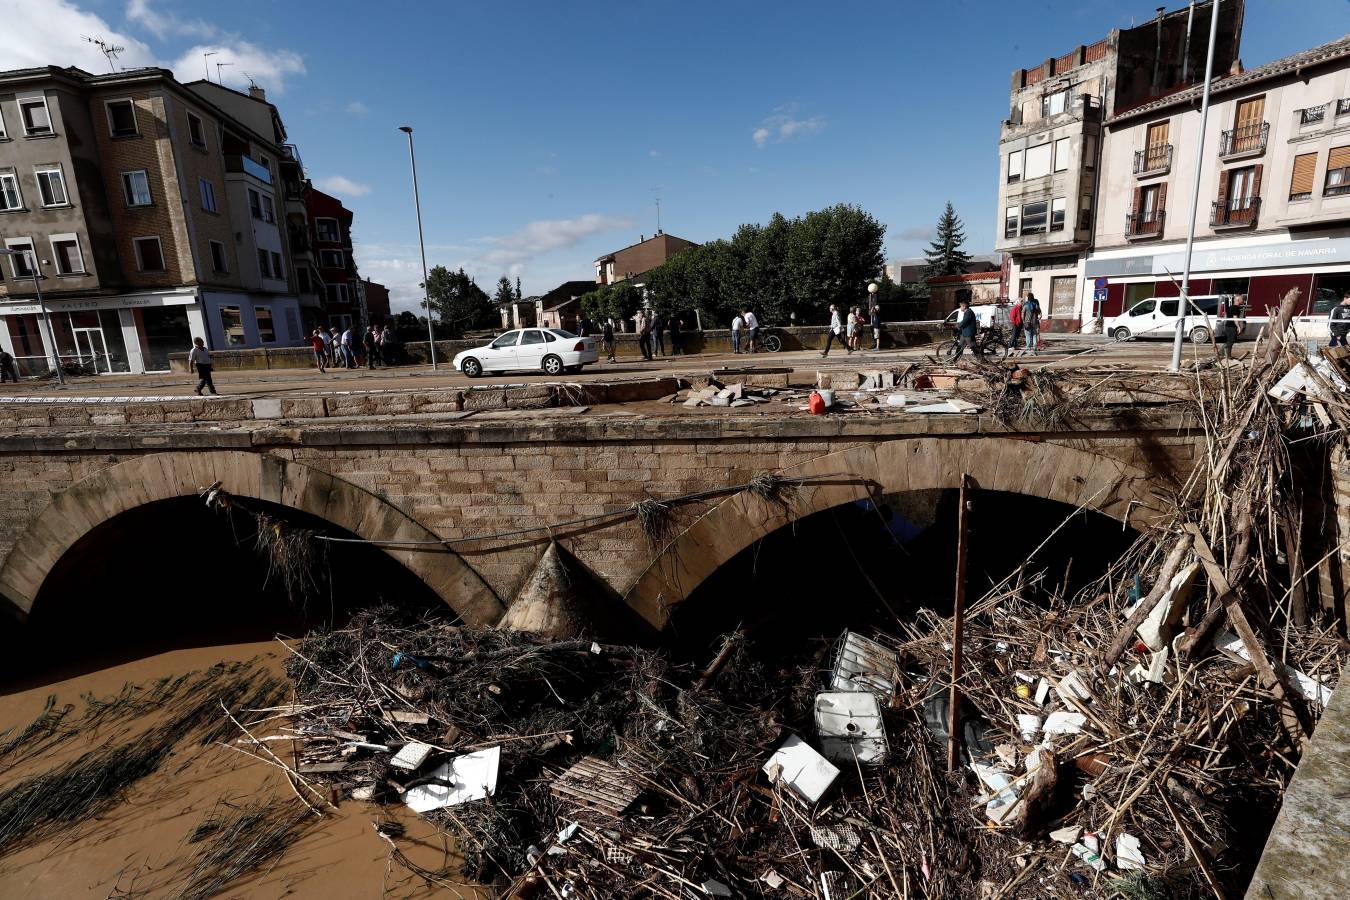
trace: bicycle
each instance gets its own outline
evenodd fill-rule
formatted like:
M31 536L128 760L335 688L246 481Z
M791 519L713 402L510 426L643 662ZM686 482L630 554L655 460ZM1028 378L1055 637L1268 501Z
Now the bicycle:
M979 329L972 348L977 359L989 357L999 360L1006 358L1010 351L1008 340L1001 327L987 327ZM937 349L937 357L948 364L958 359L958 351L961 345L959 337L943 342Z

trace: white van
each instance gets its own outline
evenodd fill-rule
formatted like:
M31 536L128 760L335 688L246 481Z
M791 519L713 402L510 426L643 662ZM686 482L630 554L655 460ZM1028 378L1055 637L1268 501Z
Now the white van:
M1180 310L1180 299L1176 297L1155 298L1139 301L1122 314L1104 319L1104 332L1119 342L1135 338L1171 338L1175 333ZM1190 316L1187 321L1188 339L1197 344L1209 343L1218 327L1224 295L1192 296ZM1250 316L1243 321L1252 321ZM1240 326L1239 333L1245 330Z
M1010 306L1006 304L999 304L987 303L985 304L973 305L969 308L975 313L979 328L988 328L996 326L1010 328ZM943 324L949 327L955 327L959 308L949 314Z

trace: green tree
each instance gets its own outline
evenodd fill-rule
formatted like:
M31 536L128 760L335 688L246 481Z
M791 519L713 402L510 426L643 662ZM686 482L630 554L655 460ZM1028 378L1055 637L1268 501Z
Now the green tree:
M883 268L882 243L885 227L863 210L846 204L840 204L826 210L812 212L791 223L788 234L786 268L792 310L803 324L824 319L830 304L866 305L866 286Z
M614 318L616 325L632 318L636 314L641 302L641 293L625 281L610 285L603 286L582 296L580 302L583 312L596 323L608 318Z
M521 279L517 275L515 283L515 299L518 301L524 298L521 289Z
M437 316L454 336L462 335L464 331L492 325L498 321L498 315L489 297L462 269L452 272L439 264L430 270L426 283L426 289L431 305Z
M498 304L508 304L518 299L514 289L510 280L506 275L502 275L499 279L495 296L493 298L494 302Z
M937 223L936 235L926 252L927 263L926 276L933 277L966 273L970 260L970 255L961 249L966 240L962 223L949 200Z

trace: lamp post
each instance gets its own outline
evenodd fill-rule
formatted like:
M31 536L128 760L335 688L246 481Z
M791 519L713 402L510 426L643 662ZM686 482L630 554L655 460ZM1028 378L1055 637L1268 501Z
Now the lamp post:
M60 356L49 315L41 292L39 280L39 263L35 253L28 250L18 250L7 248L0 248L0 255L6 255L12 258L22 256L27 259L35 288L37 302L47 331L47 338L51 348L55 362L55 368L59 383L64 386L65 382L60 363Z
M437 370L437 361L432 316L432 309L429 298L428 278L418 186L412 132L412 127L404 125L398 128L407 135L416 214L423 275L424 299L427 317L431 365L434 372Z

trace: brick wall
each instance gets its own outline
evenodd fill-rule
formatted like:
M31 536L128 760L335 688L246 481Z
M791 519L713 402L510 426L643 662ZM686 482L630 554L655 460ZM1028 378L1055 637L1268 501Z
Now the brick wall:
M226 191L224 158L220 147L220 130L214 118L202 107L188 103L176 96L168 102L168 114L173 116L172 138L190 211L191 231L196 244L201 283L238 288L242 285L236 243L231 225ZM206 136L206 148L200 148L191 143L187 117L189 110L201 118ZM220 274L214 273L210 245L211 239L224 244L228 273ZM202 208L199 178L206 178L214 187L217 213L208 212Z

